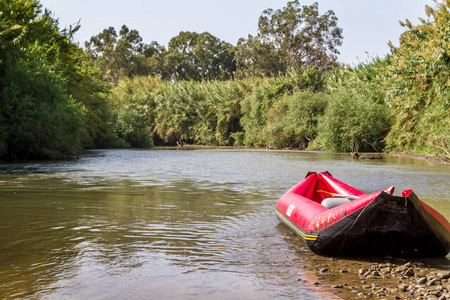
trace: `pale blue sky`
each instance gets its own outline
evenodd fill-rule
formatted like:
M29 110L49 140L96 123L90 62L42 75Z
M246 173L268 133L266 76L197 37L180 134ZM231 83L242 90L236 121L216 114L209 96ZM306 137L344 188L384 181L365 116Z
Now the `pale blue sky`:
M177 36L180 31L195 31L199 33L207 31L220 39L235 45L240 37L247 38L248 34L256 35L258 19L264 9L270 8L277 9L285 7L288 0L138 0L40 0L41 4L52 11L55 17L59 19L61 27L66 27L81 20L81 27L75 38L81 45L92 36L96 35L105 28L112 26L118 30L125 23L129 28L138 30L145 43L156 41L160 44L166 46L171 38ZM389 52L388 41L392 41L394 45L398 45L399 36L405 29L399 25L399 20L403 21L407 18L414 24L419 24L418 17L426 19L425 10L425 4L435 8L435 3L430 0L302 0L301 5L309 5L315 2L319 2L319 9L321 14L328 10L334 11L339 20L338 24L343 30L343 45L339 49L341 54L338 60L352 65L367 61L368 56L372 57L377 56L383 57Z

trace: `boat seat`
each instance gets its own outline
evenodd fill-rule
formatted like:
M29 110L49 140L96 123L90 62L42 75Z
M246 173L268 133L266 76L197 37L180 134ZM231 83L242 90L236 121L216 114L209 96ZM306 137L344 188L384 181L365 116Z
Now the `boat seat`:
M347 203L351 201L347 198L325 198L321 203L321 205L326 207L330 209L343 204Z

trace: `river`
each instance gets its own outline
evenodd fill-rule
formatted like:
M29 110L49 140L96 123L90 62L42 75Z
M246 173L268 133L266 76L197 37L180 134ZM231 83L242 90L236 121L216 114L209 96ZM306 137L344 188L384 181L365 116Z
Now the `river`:
M112 150L90 151L78 159L59 161L0 164L0 298L5 299L264 299L270 298L321 299L337 299L332 291L317 283L314 275L316 266L330 259L312 254L301 240L277 220L274 211L277 199L310 171L328 171L335 177L368 193L394 185L398 194L405 189L413 188L418 196L450 219L450 166L432 165L420 160L385 156L383 160L349 160L350 155L279 151L199 150L163 150Z

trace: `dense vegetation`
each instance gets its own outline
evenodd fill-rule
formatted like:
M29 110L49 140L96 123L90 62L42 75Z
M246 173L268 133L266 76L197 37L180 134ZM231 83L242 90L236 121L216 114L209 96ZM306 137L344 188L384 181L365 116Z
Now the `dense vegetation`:
M288 2L285 8L264 11L259 19L257 36L240 39L234 46L208 33L182 32L170 41L167 49L156 42L145 44L137 31L124 25L118 33L111 26L86 42L84 49L73 43L72 38L80 26L61 29L49 11L43 9L37 0L3 0L0 4L0 157L7 159L40 158L56 158L78 154L83 148L106 147L151 147L156 144L176 145L191 144L280 148L320 149L331 151L395 151L432 154L450 158L450 51L450 0L440 3L434 8L426 7L428 19L415 26L406 20L398 49L393 47L390 55L353 67L339 65L337 61L338 49L343 39L337 18L331 10L320 16L317 3L303 7L297 0Z

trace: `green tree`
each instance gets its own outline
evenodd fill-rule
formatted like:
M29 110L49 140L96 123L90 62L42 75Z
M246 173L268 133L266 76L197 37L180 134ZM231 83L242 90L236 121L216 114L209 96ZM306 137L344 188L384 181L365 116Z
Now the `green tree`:
M195 32L180 32L180 34L170 40L167 53L164 58L164 71L169 73L171 79L184 80L193 80L197 81L204 80L225 80L233 77L235 70L235 59L233 46L206 32L200 34Z
M86 132L86 120L84 116L88 113L93 128L95 113L91 109L91 104L101 100L98 96L103 86L95 76L95 70L85 62L82 49L72 42L73 34L79 29L79 25L60 30L58 22L51 17L51 12L43 9L37 0L5 0L0 2L0 119L0 127L3 131L0 135L1 155L10 157L57 157L73 154L81 149L86 141L91 139ZM33 120L37 123L33 127Z
M271 43L263 41L260 38L249 35L247 39L242 38L238 40L236 48L236 63L237 75L240 77L248 77L253 75L260 76L267 76L280 75L288 68L282 64L282 59L280 53L277 52L275 46Z
M91 37L90 41L85 43L85 47L87 51L92 57L95 66L101 69L111 82L117 83L119 79L126 77L148 75L154 75L161 74L162 56L166 49L155 42L148 44L143 43L142 38L137 30L131 30L124 24L118 34L113 27L106 28L96 36Z
M333 11L328 11L321 16L318 11L318 3L301 6L298 0L288 2L285 8L276 10L268 9L263 12L259 19L257 37L249 36L248 40L242 39L238 42L237 55L238 68L242 74L248 73L260 75L277 76L285 73L291 68L295 67L310 66L324 70L328 70L336 65L336 57L339 53L337 49L342 43L342 29L337 26L338 20Z

